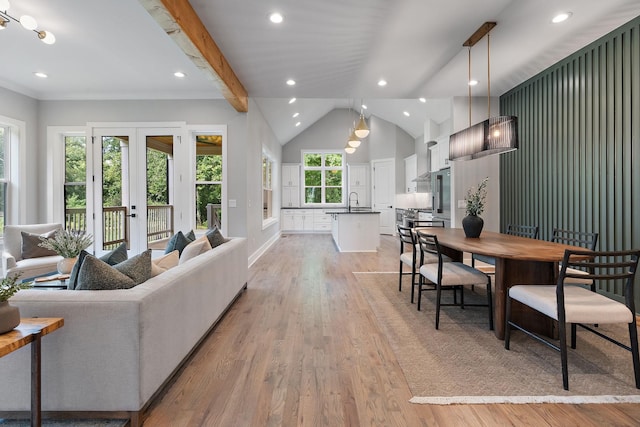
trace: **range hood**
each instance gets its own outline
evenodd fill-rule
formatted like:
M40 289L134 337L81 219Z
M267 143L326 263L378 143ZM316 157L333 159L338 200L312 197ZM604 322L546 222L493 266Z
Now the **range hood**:
M428 183L430 189L431 177L431 172L430 168L431 162L431 151L429 148L438 143L434 140L432 140L425 143L427 147L426 154L427 152L427 160L426 162L428 167L427 171L417 176L416 178L412 179L412 182Z
M431 173L430 171L422 174L411 181L416 182L425 182L430 183L431 181Z

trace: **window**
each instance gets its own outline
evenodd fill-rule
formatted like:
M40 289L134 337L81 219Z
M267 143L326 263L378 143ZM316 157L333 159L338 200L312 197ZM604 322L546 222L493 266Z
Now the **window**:
M344 204L343 196L344 172L343 154L340 152L327 151L303 152L304 202L307 205Z
M196 223L196 227L201 229L217 227L221 230L221 207L223 166L222 145L222 135L208 135L202 134L196 136Z
M86 214L87 203L86 172L86 136L74 136L64 135L65 157L65 175L64 190L65 212L65 227L70 230L87 231Z
M273 218L273 175L274 163L266 153L262 153L262 187L263 217L263 221Z
M10 145L9 143L10 129L6 126L0 126L0 236L2 236L5 223L5 219L7 216L7 196L8 178L10 175L8 170L10 162L9 149Z

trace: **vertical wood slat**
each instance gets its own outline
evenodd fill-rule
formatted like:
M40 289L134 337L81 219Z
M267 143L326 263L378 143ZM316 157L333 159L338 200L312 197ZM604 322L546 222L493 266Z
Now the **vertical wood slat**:
M518 151L501 156L501 225L504 229L508 223L535 224L540 227L540 237L548 240L554 227L600 233L598 249L606 250L640 248L640 226L636 225L640 208L640 136L640 16L503 95L500 100L501 114L518 116L520 147ZM622 297L621 284L600 291ZM640 309L639 299L640 276L636 281L636 303Z

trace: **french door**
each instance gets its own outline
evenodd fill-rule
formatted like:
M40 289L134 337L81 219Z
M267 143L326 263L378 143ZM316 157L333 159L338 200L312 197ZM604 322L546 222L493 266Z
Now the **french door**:
M94 232L94 251L99 255L125 243L133 255L149 248L162 250L166 241L173 233L174 224L173 211L173 151L180 134L180 128L157 128L145 127L121 128L111 127L105 128L97 127L92 129Z

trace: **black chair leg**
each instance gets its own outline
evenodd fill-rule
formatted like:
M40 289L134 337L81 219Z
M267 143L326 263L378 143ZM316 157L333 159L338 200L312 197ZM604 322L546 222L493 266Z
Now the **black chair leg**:
M424 281L424 277L423 279L422 274L419 279L418 288L418 295L417 310L420 311L421 309L421 304L422 288ZM413 288L412 286L412 290L413 292Z
M440 285L438 283L437 287L436 304L436 310L435 329L439 329L439 319L441 303L441 292L442 290Z
M511 327L510 323L511 317L511 306L512 302L511 298L507 295L505 315L505 322L504 343L505 349L509 351L510 341L510 337Z
M402 283L403 267L403 263L404 262L400 261L399 266L399 288L398 286L400 293L402 290Z
M464 286L460 286L461 300L461 309L464 309Z
M488 281L487 288L487 301L489 312L489 322L490 330L494 330L493 315L492 291L491 288L491 280L490 276L487 276Z
M563 381L563 388L568 391L569 390L568 381L568 352L567 347L566 326L566 322L558 320L558 324L559 328L560 348L562 369Z
M571 347L572 349L576 349L576 335L577 325L574 323L572 323L571 326Z
M637 327L635 319L629 325L630 340L632 357L633 363L636 388L640 389L640 361L638 340Z

